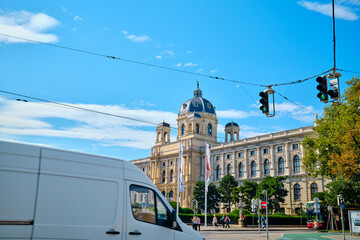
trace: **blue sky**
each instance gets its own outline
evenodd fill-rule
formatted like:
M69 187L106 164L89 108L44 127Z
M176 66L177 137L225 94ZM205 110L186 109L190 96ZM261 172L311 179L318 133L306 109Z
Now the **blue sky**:
M191 72L231 79L243 82L267 85L302 80L333 68L333 53L331 1L268 1L264 0L214 1L91 1L15 1L0 1L0 34L11 35L43 42ZM175 128L178 111L184 101L192 97L198 80L204 96L216 107L218 120L218 141L224 141L224 125L232 120L240 124L240 137L244 138L277 131L312 125L317 112L321 116L324 105L318 100L315 79L298 84L275 87L276 117L267 119L259 110L259 92L266 89L262 87L224 81L111 59L20 40L0 35L0 90L157 123L165 121ZM66 108L0 92L0 139L5 139L39 144L117 157L130 160L149 156L151 147L155 142L155 126L114 117ZM360 72L360 0L336 0L336 59L338 69ZM341 90L347 87L344 82L356 74L343 71L340 83ZM172 128L171 138L176 141L176 131ZM18 102L18 97L29 102ZM287 101L278 92L292 101Z

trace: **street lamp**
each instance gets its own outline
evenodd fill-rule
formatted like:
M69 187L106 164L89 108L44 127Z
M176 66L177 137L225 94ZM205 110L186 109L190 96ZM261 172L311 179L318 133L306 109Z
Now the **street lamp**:
M242 218L243 212L242 200L243 194L240 190L239 195L239 202L240 200L239 207L239 225L240 227L244 227L245 226L244 221Z

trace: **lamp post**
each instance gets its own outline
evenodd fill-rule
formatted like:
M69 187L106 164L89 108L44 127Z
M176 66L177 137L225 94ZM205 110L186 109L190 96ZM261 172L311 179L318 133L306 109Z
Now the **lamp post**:
M245 226L244 224L244 220L242 219L243 211L242 200L243 194L240 190L239 195L239 220L238 222L240 227L244 227Z
M340 194L338 195L337 196L338 200L338 204L340 207L341 213L342 229L343 236L343 240L345 240L344 224L343 214L344 206L344 199L342 195Z

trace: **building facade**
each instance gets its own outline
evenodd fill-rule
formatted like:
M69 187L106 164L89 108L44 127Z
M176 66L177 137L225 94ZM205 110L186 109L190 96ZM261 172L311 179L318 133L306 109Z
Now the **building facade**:
M240 129L238 124L232 121L225 125L225 143L217 142L217 123L216 110L210 101L202 97L202 92L198 86L194 93L194 97L186 101L180 108L177 121L177 141L170 142L170 125L164 122L158 125L155 144L151 149L150 157L131 161L141 169L154 183L169 201L176 201L177 193L177 179L180 141L184 145L183 164L183 170L185 185L185 192L180 193L180 207L191 207L193 189L197 181L204 181L205 169L205 143L211 144L211 181L217 184L221 178L228 174L232 175L241 185L245 180L259 182L266 176L287 176L283 186L289 191L284 203L280 206L286 214L293 214L299 207L300 201L304 204L312 199L312 195L318 191L323 191L325 187L325 181L322 177L312 178L301 168L302 160L304 156L304 150L301 144L302 139L306 136L314 134L314 127L310 126L248 138L240 139Z

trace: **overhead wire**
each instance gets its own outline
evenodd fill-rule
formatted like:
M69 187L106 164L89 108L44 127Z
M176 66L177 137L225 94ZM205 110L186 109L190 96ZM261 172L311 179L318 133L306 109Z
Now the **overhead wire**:
M55 44L38 41L22 37L6 34L0 32L0 35L3 36L9 37L40 44L58 48L69 50L101 57L105 57L109 59L117 60L136 64L163 69L173 71L189 74L202 77L205 77L218 80L230 82L247 85L257 86L261 87L276 86L280 86L292 84L298 84L309 80L313 78L331 71L329 70L320 74L300 80L282 83L268 84L267 85L250 82L241 81L233 79L210 75L194 72L184 70L165 66L154 64L138 61L121 57L118 57L100 53L69 47Z
M128 117L122 115L109 113L91 109L77 106L69 104L61 103L44 99L25 95L17 93L1 90L0 91L1 92L7 94L16 96L30 99L42 102L53 104L61 107L70 108L78 110L86 111L98 114L125 119L127 120L139 122L151 125L156 126L160 125L162 123L157 123L140 119ZM14 100L28 103L29 101L25 99L16 98L18 99L13 98ZM180 127L171 127L171 125L170 124L170 128L176 130L176 131L180 129ZM193 131L187 130L184 132L188 134L193 133ZM217 138L224 139L225 139L225 137L217 136ZM205 134L197 133L200 135L204 135ZM30 102L33 103L37 103L35 102Z

